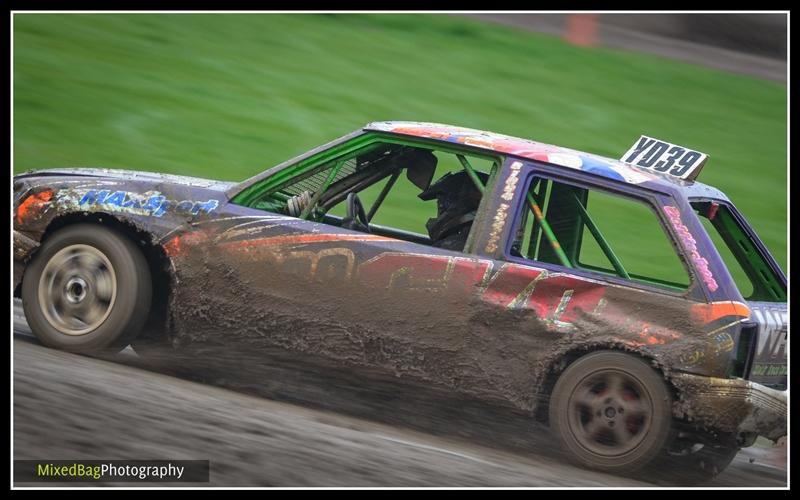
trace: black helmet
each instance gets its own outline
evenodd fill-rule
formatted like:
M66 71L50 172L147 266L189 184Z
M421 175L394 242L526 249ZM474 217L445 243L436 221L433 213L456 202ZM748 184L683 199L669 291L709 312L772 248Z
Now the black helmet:
M426 225L431 239L435 241L443 238L456 231L473 220L481 199L481 193L465 171L454 173L448 173L417 196L421 199L427 201L437 198L437 217L429 219ZM488 174L477 172L479 179L485 184L488 180Z

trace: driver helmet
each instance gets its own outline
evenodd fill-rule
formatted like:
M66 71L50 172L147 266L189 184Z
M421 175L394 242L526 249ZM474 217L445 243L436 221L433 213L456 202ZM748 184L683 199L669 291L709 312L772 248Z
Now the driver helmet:
M428 220L426 227L432 240L440 240L456 232L467 224L471 224L477 211L482 195L466 172L462 170L456 173L449 172L417 196L421 199L427 201L437 198L437 216ZM488 174L477 172L479 179L485 184L488 180Z

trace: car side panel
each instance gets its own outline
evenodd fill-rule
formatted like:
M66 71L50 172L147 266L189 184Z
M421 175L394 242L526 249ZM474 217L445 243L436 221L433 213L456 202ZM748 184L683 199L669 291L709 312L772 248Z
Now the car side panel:
M643 292L537 267L458 253L228 204L219 217L194 224L163 241L178 284L173 299L173 341L176 345L207 344L252 348L271 346L330 359L345 365L374 369L529 410L534 408L548 373L557 368L559 358L569 352L609 346L640 353L667 370L677 368L697 373L715 373L727 366L732 340L726 329L718 330L719 316L710 321L704 304Z

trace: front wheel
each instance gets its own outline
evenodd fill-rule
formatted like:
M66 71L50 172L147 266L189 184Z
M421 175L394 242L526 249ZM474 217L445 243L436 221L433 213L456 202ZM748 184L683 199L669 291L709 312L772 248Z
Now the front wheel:
M130 239L112 229L93 224L76 224L60 229L46 240L27 268L23 279L22 290L23 307L30 329L44 345L74 352L96 352L117 351L125 347L141 328L148 315L152 294L149 268L143 254Z
M558 379L552 393L549 410L550 424L566 448L579 463L587 467L614 473L629 473L643 468L661 454L671 437L671 394L662 376L639 357L613 351L599 351L585 356L572 363Z

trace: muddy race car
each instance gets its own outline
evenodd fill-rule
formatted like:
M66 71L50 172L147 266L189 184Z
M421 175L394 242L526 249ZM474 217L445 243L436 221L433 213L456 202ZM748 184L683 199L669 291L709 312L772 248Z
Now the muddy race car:
M594 469L626 473L670 459L691 482L712 478L759 435L774 440L787 434L787 282L784 273L732 202L722 192L694 180L708 157L701 152L643 136L618 160L507 136L453 126L408 122L377 122L238 183L109 169L61 169L36 171L14 176L14 283L32 332L47 346L77 352L115 351L130 345L144 356L153 348L183 349L198 344L241 342L255 347L267 345L332 360L351 369L366 368L530 412L531 418L549 425L578 462Z

